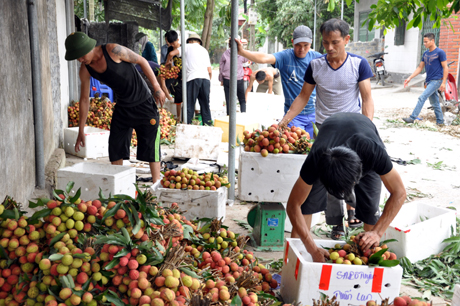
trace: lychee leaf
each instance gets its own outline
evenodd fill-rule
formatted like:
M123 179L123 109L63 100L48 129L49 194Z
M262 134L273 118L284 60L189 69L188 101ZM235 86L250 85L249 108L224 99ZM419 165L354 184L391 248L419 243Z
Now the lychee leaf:
M134 219L130 209L127 203L123 203L122 206L123 208L126 212L126 214L132 226L134 225Z
M386 248L377 252L370 257L368 262L374 264L379 264L380 260L383 259L382 256L388 249Z
M54 190L53 191L53 195L56 199L57 200L61 201L62 200L59 195L61 194L64 195L64 191L60 190L56 190L58 189Z
M230 306L239 306L243 305L242 301L238 294L232 299Z
M192 235L194 231L193 228L189 225L185 225L184 223L183 228L183 235L184 239L185 239L189 240L191 236L190 234L192 233Z
M62 254L54 254L50 255L48 259L51 261L56 261L62 259L64 255Z
M70 192L72 189L75 183L73 181L69 181L66 187L66 193L69 194L70 194Z
M59 278L64 288L72 288L69 286L71 286L66 276L66 275L64 276L60 276L60 278Z
M105 196L103 195L101 187L99 187L99 191L98 196L99 196L99 200L101 200L101 202L106 200Z
M29 208L33 208L45 206L48 201L45 202L45 201L39 198L36 203L35 203L31 201L29 201Z
M398 260L384 260L380 262L379 261L379 266L386 267L393 267L399 265L400 261Z
M71 197L69 201L70 201L70 203L74 204L79 198L81 194L81 188L79 188L76 193L74 197Z
M108 218L114 216L122 204L123 203L119 202L113 207L108 210L104 215L101 221L103 223Z
M119 264L120 260L118 258L114 258L111 262L110 261L108 265L107 263L107 266L103 269L108 270L109 270L113 268L117 265Z
M66 234L67 234L67 232L63 232L59 234L52 239L50 243L50 247L52 247L57 241L61 240L62 237Z
M83 294L84 292L88 291L89 286L91 282L92 277L91 279L91 277L83 284L81 292L82 290Z
M124 226L121 230L123 235L128 242L131 240L130 237L130 236L126 228Z
M115 254L114 258L117 258L125 256L129 253L129 250L125 248L126 249L123 249L116 254Z
M124 302L122 302L122 301L113 291L109 290L107 294L105 294L105 296L107 299L107 301L115 305L116 306L125 306Z
M64 301L59 297L60 296L51 290L60 290L59 286L51 286L48 290L49 294L55 297L57 301L62 302Z
M188 268L184 267L179 267L178 269L185 273L186 274L194 278L203 278L197 274L193 271Z
M138 212L134 206L130 203L131 210L136 224L134 226L132 231L133 235L136 235L139 231L141 227L141 224L139 218Z
M86 255L82 254L77 254L79 253L75 254L72 254L73 258L77 258L82 259L86 258Z
M50 209L42 209L42 210L35 212L32 217L28 219L28 224L36 224L40 221L39 220L45 217L50 215L52 210ZM1 217L0 218L3 218L3 214Z
M385 240L381 242L380 241L380 245L382 245L393 242L398 242L398 240L396 239L387 239L389 240Z
M0 258L9 259L8 255L7 255L5 250L1 245L0 248Z
M15 218L15 214L13 210L4 210L3 214L0 215L0 219L6 220L7 219L13 219ZM29 221L28 223L30 223Z

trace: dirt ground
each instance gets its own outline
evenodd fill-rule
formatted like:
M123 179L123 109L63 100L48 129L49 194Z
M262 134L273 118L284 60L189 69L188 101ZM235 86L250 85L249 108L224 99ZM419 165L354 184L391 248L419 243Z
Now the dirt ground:
M414 124L404 124L401 118L409 116L416 104L419 94L408 92L397 92L398 88L380 88L375 87L372 91L375 107L374 121L391 157L398 158L407 161L419 159L421 163L405 166L394 163L395 168L401 175L411 201L417 201L441 207L454 207L460 211L460 158L458 154L460 150L460 126L439 127L435 125L435 119L433 111L427 111L428 101L420 116L425 119ZM237 224L236 220L245 221L248 212L256 203L241 202L237 199L232 207L227 206L226 216L224 224L228 226L236 233L248 235L249 230ZM223 108L223 89L217 81L218 71L215 71L211 91L211 109ZM254 254L266 263L282 259L284 252L258 252ZM410 287L402 286L401 293L408 294L412 296L421 296L420 292ZM162 151L166 154L163 159L168 160L172 158L172 148L162 147ZM67 154L67 166L82 160ZM434 303L444 304L444 300L434 298ZM382 194L382 203L389 193L385 190ZM108 163L108 158L89 162L97 162ZM324 236L318 237L314 235L315 239L330 239ZM290 234L286 232L284 237L289 238ZM320 227L327 230L323 223ZM299 169L292 169L292 171L299 171ZM286 190L287 195L291 190ZM324 221L324 216L319 220Z

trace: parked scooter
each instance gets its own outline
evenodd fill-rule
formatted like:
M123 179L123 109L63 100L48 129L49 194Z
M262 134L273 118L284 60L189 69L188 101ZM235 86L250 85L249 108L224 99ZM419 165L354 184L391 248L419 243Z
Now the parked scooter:
M438 91L440 104L442 109L443 113L447 112L458 113L460 112L460 106L458 98L458 94L457 90L456 81L453 75L449 72L447 79L446 87L444 92ZM453 61L449 63L448 62L448 66L455 62Z
M383 55L389 53L381 52L369 56L369 58L374 58L373 62L374 66L373 65L375 75L376 77L376 83L377 85L381 79L381 81L382 86L385 86L384 80L384 76L388 74L385 68Z

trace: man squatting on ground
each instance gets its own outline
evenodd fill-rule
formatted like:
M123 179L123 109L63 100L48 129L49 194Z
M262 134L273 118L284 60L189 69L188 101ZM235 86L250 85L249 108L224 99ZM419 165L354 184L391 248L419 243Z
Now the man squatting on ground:
M130 159L130 145L133 127L138 136L137 159L149 162L153 183L160 179L160 140L159 115L155 100L163 106L165 97L147 60L129 49L117 44L109 44L96 46L96 41L80 31L69 35L65 42L66 52L65 59L69 61L77 59L81 63L79 75L81 82L79 122L79 132L75 146L75 152L79 151L81 146L85 146L85 135L84 130L89 108L90 76L105 83L113 90L117 97L117 103L113 115L109 140L109 157L112 164L117 165L122 165L124 159ZM153 97L147 85L133 64L139 64L145 74L155 89Z

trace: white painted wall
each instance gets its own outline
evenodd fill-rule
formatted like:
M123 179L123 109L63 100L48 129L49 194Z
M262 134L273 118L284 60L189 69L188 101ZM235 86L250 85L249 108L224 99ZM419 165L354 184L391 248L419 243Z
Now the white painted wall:
M69 89L68 63L65 59L65 40L67 36L66 29L65 1L60 0L56 0L56 19L57 27L58 47L60 66L60 80L61 84L60 89L61 97L61 115L62 123L64 128L68 127L68 115L67 108L69 105L69 98L70 94Z
M389 30L385 36L385 52L389 52L385 56L385 64L387 71L395 73L412 73L418 65L420 60L419 56L421 47L420 43L420 32L419 28L411 28L410 30L406 30L404 45L398 46L394 46L394 40L395 30Z

